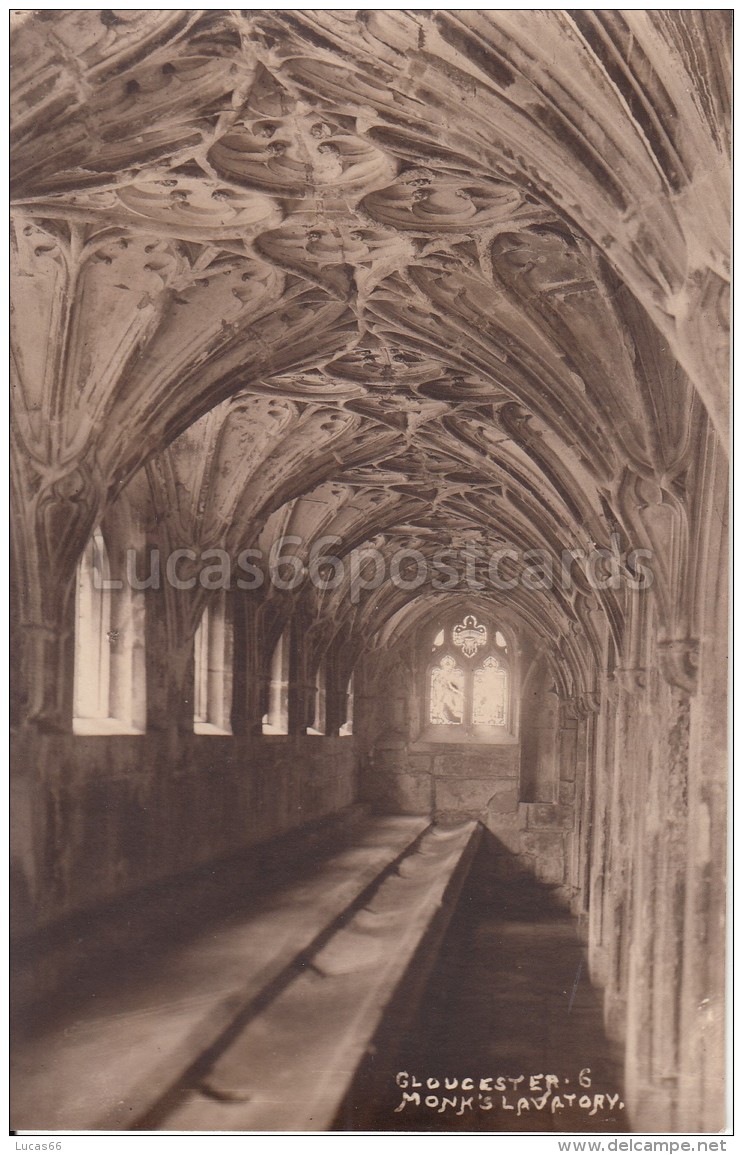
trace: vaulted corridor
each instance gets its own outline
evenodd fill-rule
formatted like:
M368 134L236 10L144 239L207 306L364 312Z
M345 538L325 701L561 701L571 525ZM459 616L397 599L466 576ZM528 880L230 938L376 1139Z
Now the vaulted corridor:
M400 1073L481 1081L535 1077L528 1104L477 1105L472 1130L522 1129L716 1132L726 1126L727 588L731 19L725 10L58 10L12 13L11 506L13 1128L103 1130L458 1130L467 1116L412 1102L399 1112Z

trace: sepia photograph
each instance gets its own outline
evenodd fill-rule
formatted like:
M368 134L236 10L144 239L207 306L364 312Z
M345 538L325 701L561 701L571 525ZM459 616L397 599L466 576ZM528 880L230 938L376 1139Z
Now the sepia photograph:
M549 1151L653 1151L627 1136L690 1137L666 1150L725 1152L732 1124L729 1047L728 583L732 9L46 9L10 10L11 733L10 1123L19 1150L41 1149L23 1137L239 1135L555 1135Z

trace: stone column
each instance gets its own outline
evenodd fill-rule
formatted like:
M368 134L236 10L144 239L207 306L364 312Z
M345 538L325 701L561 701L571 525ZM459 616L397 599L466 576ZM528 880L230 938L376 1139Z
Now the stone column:
M338 736L339 730L346 723L348 707L348 695L347 691L349 675L347 664L341 660L337 652L332 652L328 655L326 667L327 678L326 691L326 734L330 736Z
M698 546L697 580L701 593L698 615L699 646L678 644L674 661L684 678L694 680L689 705L688 815L685 874L686 894L683 946L684 965L679 999L682 1045L678 1066L678 1127L691 1131L720 1131L730 1120L725 1119L725 1012L727 880L728 837L727 824L728 778L727 717L728 673L727 661L728 633L727 577L729 561L727 536L728 462L725 452L710 433L697 490L703 495L705 516Z
M605 915L607 898L608 876L610 808L615 756L614 736L618 697L618 686L612 674L604 677L601 697L603 708L597 719L593 776L594 786L591 814L591 828L588 925L588 954L591 977L597 985L604 985L607 975L607 960Z
M595 713L598 709L598 695L591 695L590 700L583 701L577 727L575 777L574 781L560 779L559 788L559 803L564 806L571 806L574 814L574 827L570 841L567 881L572 893L571 908L579 920L581 931L587 931L587 916L589 908L593 794L594 794L595 736Z
M288 724L288 734L303 735L312 723L314 711L315 683L308 675L309 656L307 635L302 621L301 608L297 605L291 620L291 631L289 675Z
M196 601L192 590L175 590L163 579L156 588L145 590L145 603L147 686L147 730L178 733L193 733L194 715L194 664L193 641L200 616L201 601Z
M645 668L624 668L615 669L614 676L618 688L614 727L613 771L608 818L606 886L604 893L604 941L607 949L604 1002L606 1028L612 1038L622 1041L625 1037L631 924L636 891L633 880L633 845L634 826L638 819L637 783L643 756L645 734L639 722L649 674Z
M724 998L726 971L725 944L727 857L727 751L725 741L726 687L724 591L715 606L710 606L710 616L719 614L717 633L711 628L702 643L698 695L690 701L690 735L688 793L689 824L685 858L686 904L684 914L683 958L684 964L679 1001L683 1047L679 1059L679 1098L678 1125L689 1130L718 1131L724 1126L725 1058L726 1015ZM724 581L724 566L719 571Z
M77 564L96 521L100 503L99 491L90 468L81 465L49 479L40 477L26 461L22 462L12 488L11 526L14 603L12 617L13 648L17 663L13 669L14 723L54 732L69 732L72 724L74 669L75 591Z
M635 908L631 941L625 1086L636 1127L652 1130L677 1130L678 1076L684 1044L681 1035L680 998L684 960L684 937L688 828L688 768L691 683L668 666L662 643L659 650L664 677L658 677L651 699L653 724L648 717L649 734L639 767L635 836L633 844Z

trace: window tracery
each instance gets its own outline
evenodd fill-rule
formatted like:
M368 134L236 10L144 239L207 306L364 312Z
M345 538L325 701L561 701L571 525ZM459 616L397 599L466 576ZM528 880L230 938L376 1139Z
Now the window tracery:
M506 635L492 623L479 620L475 614L467 612L461 617L433 627L429 635L425 717L424 728L432 740L507 740L510 734L512 682Z

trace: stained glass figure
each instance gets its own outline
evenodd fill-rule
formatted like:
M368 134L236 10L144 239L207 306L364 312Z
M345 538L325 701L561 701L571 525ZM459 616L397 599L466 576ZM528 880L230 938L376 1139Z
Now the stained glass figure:
M507 674L496 657L491 656L486 658L481 666L475 669L473 681L473 705L472 720L474 725L495 726L506 726L506 692Z
M462 724L464 720L464 698L465 680L464 671L456 665L454 658L450 655L444 655L438 664L432 668L430 679L430 703L429 714L430 722L434 724Z

